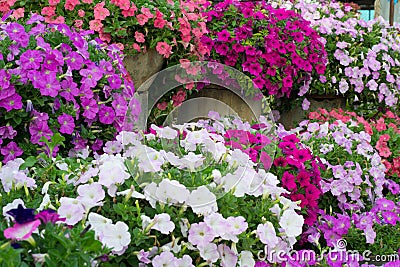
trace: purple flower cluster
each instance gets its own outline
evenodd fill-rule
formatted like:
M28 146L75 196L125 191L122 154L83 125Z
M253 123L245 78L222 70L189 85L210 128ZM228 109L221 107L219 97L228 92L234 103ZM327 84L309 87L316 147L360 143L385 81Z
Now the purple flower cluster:
M308 81L314 71L319 74L323 74L325 70L326 54L324 47L317 32L310 27L309 23L298 14L293 11L282 9L275 9L264 1L254 2L238 2L227 0L213 6L205 15L209 21L207 25L209 32L209 36L203 36L203 43L211 50L210 59L215 60L238 69L251 76L256 87L260 89L265 95L276 95L277 97L290 96L293 89L299 89L300 85Z
M314 76L310 86L312 89L309 93L318 94L339 94L347 96L351 104L355 101L361 102L360 108L376 110L376 104L393 107L399 104L399 95L400 78L398 71L400 64L400 39L398 35L398 29L392 27L386 22L378 19L367 21L358 18L356 12L349 12L351 7L332 2L310 4L306 1L301 1L294 7L303 17L310 21L311 25L326 41L325 47L328 54L328 62L325 76Z
M304 130L301 135L302 142L307 145L311 145L316 148L313 150L316 156L319 156L328 169L320 175L324 178L322 181L322 189L324 194L330 193L336 199L340 209L358 211L362 210L372 203L376 197L383 197L383 188L388 182L385 176L385 167L378 153L370 144L371 136L365 132L355 132L351 129L356 125L350 121L346 124L339 120L332 123L327 122L320 124L316 122L303 121L300 125Z
M123 65L121 53L115 45L105 46L98 39L89 41L88 32L77 32L66 25L61 24L57 25L44 24L41 16L35 15L25 25L14 22L4 24L1 28L2 53L0 60L0 115L2 119L0 123L0 133L1 159L6 162L22 155L27 156L36 153L37 148L45 144L39 140L43 137L49 140L54 132L60 132L66 139L67 148L77 150L82 149L89 145L101 143L114 137L115 132L122 129L129 101L133 97L134 89L133 84Z

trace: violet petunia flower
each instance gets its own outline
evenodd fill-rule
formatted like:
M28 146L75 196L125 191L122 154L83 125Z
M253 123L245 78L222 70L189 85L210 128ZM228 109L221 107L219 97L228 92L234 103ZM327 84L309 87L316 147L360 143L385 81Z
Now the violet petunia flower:
M108 106L102 105L99 111L99 119L101 123L106 124L112 124L114 120L115 116L115 112L114 112L113 108Z
M5 163L9 161L14 159L23 154L23 150L14 142L13 141L9 143L8 142L7 146L1 148L1 153L4 157L4 158L3 162Z
M49 209L39 212L35 217L35 219L40 219L44 224L48 224L46 223L50 222L54 224L57 222L67 220L64 218L60 218L59 214L54 210L50 209Z
M75 126L74 120L72 116L68 114L63 113L63 115L59 116L58 119L57 119L60 124L60 129L58 130L62 133L68 134L72 134L74 130Z

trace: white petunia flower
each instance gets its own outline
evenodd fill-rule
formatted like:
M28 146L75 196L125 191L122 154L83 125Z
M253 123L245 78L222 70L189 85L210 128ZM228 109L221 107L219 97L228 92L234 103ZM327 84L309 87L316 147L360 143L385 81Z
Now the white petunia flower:
M175 180L174 180L165 179L161 181L156 190L155 195L158 201L166 203L181 203L185 202L188 198L190 194L189 190L186 187Z
M276 233L275 229L271 222L267 222L264 224L259 224L257 228L257 235L260 240L263 244L265 244L270 248L274 247L278 244L279 240L276 234Z
M216 201L216 197L208 188L204 186L199 186L196 190L192 191L187 201L187 205L191 207L193 211L197 214L203 214L203 215L218 211L218 207Z
M256 263L253 257L253 254L249 251L242 251L239 256L239 261L238 263L240 267L254 267Z
M216 244L214 243L208 243L203 246L199 246L200 256L205 260L209 262L216 262L219 258L218 248Z
M97 235L102 232L103 232L104 227L108 224L112 224L112 220L105 217L96 213L92 212L90 214L89 212L87 223L91 225L91 229L93 229Z
M112 250L118 254L123 250L130 244L131 240L131 236L129 232L129 227L123 222L119 221L115 224L106 224L102 232L101 239L100 241L108 247L114 249Z
M158 214L154 217L153 221L154 225L150 228L156 230L157 230L164 234L168 234L174 230L175 229L175 225L171 220L170 215L166 213L161 213L163 214Z
M302 229L304 222L304 218L296 213L293 209L289 209L284 211L280 219L279 224L285 231L286 235L290 237L294 237L298 236L302 233Z

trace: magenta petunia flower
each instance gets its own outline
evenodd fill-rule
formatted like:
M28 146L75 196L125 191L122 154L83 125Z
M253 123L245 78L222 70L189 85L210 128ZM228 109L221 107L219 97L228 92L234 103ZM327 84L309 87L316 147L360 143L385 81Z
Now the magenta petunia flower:
M283 175L282 178L282 185L287 188L287 189L291 191L296 189L297 187L296 182L295 184L295 179L293 175L286 171Z
M271 158L266 152L262 151L260 155L260 161L262 162L265 169L265 170L269 170L271 168L272 164L272 160Z
M114 120L115 116L115 114L113 108L108 106L103 105L100 107L99 114L99 121L104 124L112 124Z
M12 141L13 142L8 143L6 146L1 148L1 153L4 157L4 158L3 162L6 163L9 161L14 159L19 156L23 154L23 151L16 143Z
M274 160L274 165L277 167L285 167L287 164L287 162L285 158L283 157L279 157Z
M229 39L231 35L230 34L225 28L224 30L223 30L217 34L218 38L218 41L224 42L228 42Z
M50 222L54 224L59 221L63 221L67 220L64 218L60 218L59 214L54 210L48 209L49 210L44 210L38 213L35 217L35 219L40 219L44 224L48 224L46 223Z
M68 134L72 134L74 130L75 125L73 117L71 115L63 113L63 115L59 116L58 119L57 119L60 124L60 129L58 130L62 133Z
M311 153L310 152L308 149L298 149L300 150L296 150L293 152L293 156L298 160L303 163L306 161L311 159L312 157Z
M254 63L249 66L249 70L248 70L250 74L255 76L259 76L262 71L262 68L259 63Z

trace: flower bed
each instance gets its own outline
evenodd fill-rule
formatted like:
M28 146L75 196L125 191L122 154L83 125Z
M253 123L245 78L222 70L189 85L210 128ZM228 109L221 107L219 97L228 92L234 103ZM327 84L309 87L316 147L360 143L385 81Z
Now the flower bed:
M59 157L53 160L43 154L42 160L48 163L47 168L39 165L29 170L18 170L23 160L18 159L10 161L1 170L12 169L16 176L11 177L10 193L3 196L3 216L12 219L1 225L5 238L12 240L11 246L21 246L23 250L17 250L12 260L22 262L40 261L89 263L106 261L110 263L151 264L155 266L178 264L185 266L203 265L212 263L223 266L254 266L257 252L267 245L289 251L296 242L296 237L301 234L304 219L294 211L301 208L283 195L289 192L278 185L279 181L275 175L256 168L248 155L237 149L225 148L224 137L215 133L208 133L205 129L193 130L184 125L180 131L153 126L153 133L142 135L136 133L122 132L115 141L106 143L103 155L95 159L87 157L63 159ZM71 248L81 248L82 252L61 253L59 249L72 244ZM29 186L25 188L26 194L21 194L24 190L20 185L29 180ZM11 247L5 244L0 252L11 251ZM35 231L44 228L48 234L40 235ZM52 208L58 212L50 215L46 208ZM6 178L8 172L1 172L2 183Z

